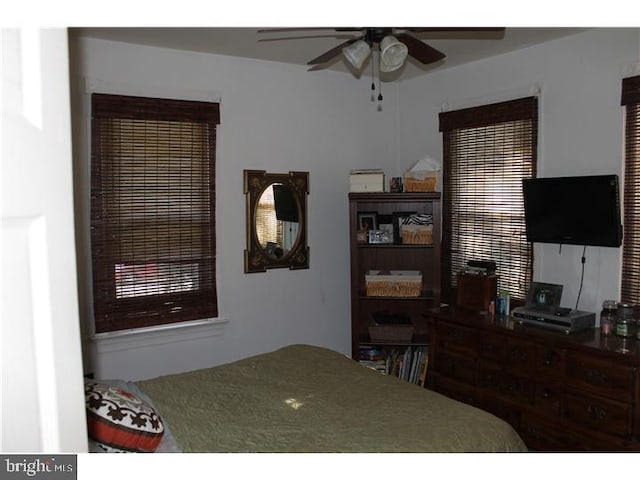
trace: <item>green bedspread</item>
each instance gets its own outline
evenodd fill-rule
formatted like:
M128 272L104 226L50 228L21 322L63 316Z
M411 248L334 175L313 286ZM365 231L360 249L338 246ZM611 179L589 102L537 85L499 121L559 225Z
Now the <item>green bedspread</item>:
M488 413L391 376L386 376L362 366L340 354L324 348L305 345L292 345L279 350L216 367L136 382L139 389L150 397L184 452L517 452L526 451L526 447L515 431L504 421Z

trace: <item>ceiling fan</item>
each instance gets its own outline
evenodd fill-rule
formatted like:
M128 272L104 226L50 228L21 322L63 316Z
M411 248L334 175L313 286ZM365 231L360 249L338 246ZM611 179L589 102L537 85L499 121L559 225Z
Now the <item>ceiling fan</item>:
M360 34L342 43L306 63L315 67L328 62L342 53L346 59L356 70L360 70L372 51L378 50L380 55L380 72L389 72L399 69L405 62L409 55L424 65L434 63L445 58L445 54L434 48L412 35L412 33L437 32L504 32L505 28L495 27L426 27L382 28L378 27L356 28L342 27L344 28L330 28L337 33L360 32ZM273 28L269 29L258 30L259 33L297 31L304 30L323 30L323 28Z

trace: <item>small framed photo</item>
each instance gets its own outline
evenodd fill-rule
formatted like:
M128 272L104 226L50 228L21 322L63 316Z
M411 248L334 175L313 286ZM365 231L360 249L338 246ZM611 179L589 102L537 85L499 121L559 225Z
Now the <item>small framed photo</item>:
M526 304L528 306L545 307L550 310L554 310L559 307L563 288L562 285L537 282L532 282L532 283L529 289Z
M368 231L363 229L358 229L357 232L357 236L356 240L358 244L364 244L368 243Z
M393 242L393 236L389 232L381 230L369 230L368 235L368 243L373 244L388 244Z
M378 230L378 223L377 212L358 212L358 230Z
M378 229L386 233L385 238L389 238L389 241L384 243L393 243L394 234L393 223L393 217L390 213L389 215L383 214L379 214L377 218L378 218Z
M418 213L414 211L406 212L394 212L392 216L393 222L393 243L398 244L402 244L402 238L401 227L403 219L412 215Z
M402 177L392 177L390 181L390 192L394 192L399 193L403 192L403 188Z

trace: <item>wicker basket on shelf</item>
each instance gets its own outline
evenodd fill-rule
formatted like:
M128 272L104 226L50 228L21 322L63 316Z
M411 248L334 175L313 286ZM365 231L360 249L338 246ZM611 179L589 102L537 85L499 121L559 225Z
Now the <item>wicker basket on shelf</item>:
M423 178L420 178L405 174L404 179L404 188L405 192L435 192L437 187L437 178L435 174L429 175Z
M429 245L433 244L433 225L401 225L401 236L403 244L416 244Z
M397 342L408 343L412 341L415 327L412 325L372 325L368 327L369 331L370 339L373 342Z
M370 270L365 276L366 295L372 297L419 297L422 289L422 274L418 271L391 271L387 272Z

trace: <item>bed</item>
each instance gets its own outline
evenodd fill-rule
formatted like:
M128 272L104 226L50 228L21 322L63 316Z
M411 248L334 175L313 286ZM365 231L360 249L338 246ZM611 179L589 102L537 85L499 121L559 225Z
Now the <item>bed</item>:
M335 351L311 345L291 345L278 350L215 367L135 382L122 382L118 386L148 406L155 419L161 422L161 443L151 450L185 452L525 452L526 446L511 426L495 416L432 391L367 368ZM90 397L94 407L102 402L94 396L87 395L89 419L96 417L89 409ZM92 381L93 388L101 381Z

